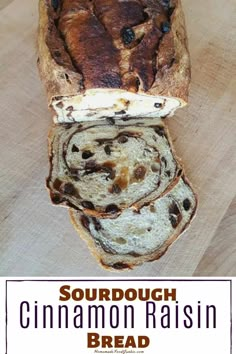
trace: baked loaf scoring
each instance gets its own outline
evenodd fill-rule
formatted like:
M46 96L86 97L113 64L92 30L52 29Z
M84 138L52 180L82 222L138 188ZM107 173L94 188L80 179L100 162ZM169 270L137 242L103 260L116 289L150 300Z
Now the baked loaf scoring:
M163 117L173 114L176 109L186 104L190 77L190 64L186 36L184 18L180 0L52 0L40 0L39 49L39 68L47 89L49 105L53 110L55 123L88 121L102 119L109 117L116 119L136 117Z
M50 134L50 173L47 183L53 203L72 207L76 209L83 210L85 214L102 217L116 217L123 210L132 206L137 210L145 203L149 202L150 198L155 199L162 195L178 181L182 173L181 167L174 155L168 135L163 123L159 120L158 124L150 125L146 122L131 122L131 126L127 124L113 126L104 124L75 123L71 125L65 124L58 125L53 127Z
M117 219L100 219L86 216L80 212L71 209L70 214L72 222L82 238L86 241L91 251L95 255L102 266L111 270L122 270L131 269L135 266L148 261L153 261L161 257L181 233L185 231L194 216L197 205L197 199L188 181L183 177L178 182L165 196L157 199L140 209L138 213L131 208L126 209Z

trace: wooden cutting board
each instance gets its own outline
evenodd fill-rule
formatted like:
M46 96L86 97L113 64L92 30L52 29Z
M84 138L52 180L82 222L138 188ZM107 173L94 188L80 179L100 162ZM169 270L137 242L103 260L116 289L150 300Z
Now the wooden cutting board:
M175 243L161 260L142 266L129 273L122 273L122 276L180 276L203 275L236 275L236 79L236 0L183 0L185 10L192 64L192 81L189 106L167 121L177 153L181 156L186 168L186 173L195 186L199 196L199 206L198 213L190 229ZM0 97L1 117L0 142L0 275L45 276L108 276L112 274L101 269L90 255L85 244L78 236L69 221L67 209L52 206L44 186L48 172L47 149L47 133L51 120L47 107L45 94L39 79L36 66L37 0L0 0Z

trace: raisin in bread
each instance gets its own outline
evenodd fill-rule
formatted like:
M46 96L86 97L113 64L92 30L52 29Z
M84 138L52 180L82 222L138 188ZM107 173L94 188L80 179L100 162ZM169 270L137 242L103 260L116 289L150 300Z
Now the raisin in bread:
M163 255L169 247L183 231L187 228L194 216L197 204L197 199L188 181L183 177L179 181L165 196L157 199L141 208L138 213L131 208L124 210L122 214L116 219L101 219L86 216L82 213L71 209L70 212L71 219L80 236L86 241L91 251L95 255L102 266L111 270L122 270L131 269L135 266L148 261L154 261Z
M50 172L47 183L53 203L67 206L82 210L88 215L103 217L116 217L123 210L131 206L138 210L143 204L159 197L176 184L182 173L181 167L174 154L167 131L160 119L158 124L152 125L137 123L116 125L79 123L57 125L52 128L50 136Z
M177 108L185 105L187 101L190 73L190 63L186 35L184 17L180 0L70 0L40 0L40 14L38 44L39 50L39 58L38 63L42 79L45 83L48 95L49 104L53 111L55 123L90 121L110 117L117 119L135 117L164 117L172 114Z

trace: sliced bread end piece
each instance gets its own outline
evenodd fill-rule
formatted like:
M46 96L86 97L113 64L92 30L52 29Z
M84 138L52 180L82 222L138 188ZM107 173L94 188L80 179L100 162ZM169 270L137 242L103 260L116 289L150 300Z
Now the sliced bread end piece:
M190 184L184 176L167 194L143 207L137 212L131 208L124 210L122 214L115 219L98 219L93 217L85 216L82 212L77 212L71 209L70 214L71 220L79 234L87 243L92 253L97 259L102 267L112 271L116 271L129 270L138 265L159 259L167 250L170 246L188 227L195 214L197 206L197 198Z

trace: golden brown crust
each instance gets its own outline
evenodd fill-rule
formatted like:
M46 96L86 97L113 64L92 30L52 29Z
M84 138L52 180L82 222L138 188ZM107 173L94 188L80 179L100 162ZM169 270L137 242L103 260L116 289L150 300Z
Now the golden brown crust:
M152 262L162 257L173 243L176 241L179 236L185 232L190 225L196 215L196 212L198 204L198 199L196 194L191 184L184 176L183 179L192 189L195 197L196 203L188 223L187 223L179 230L172 235L160 248L153 252L146 255L116 255L107 253L100 245L96 244L92 237L91 237L90 233L82 223L78 222L76 218L78 217L73 209L70 209L69 212L70 218L72 223L79 235L87 244L92 254L97 260L101 266L107 270L112 271L120 271L131 270L135 267L141 265L146 262Z
M178 97L184 102L188 102L188 93L191 76L190 57L188 49L188 44L184 14L182 8L181 0L175 0L175 9L171 17L172 29L170 33L169 33L163 38L158 55L158 62L160 66L158 69L155 82L150 90L150 94L155 95L160 95Z
M109 11L104 10L109 0L94 0L93 9L97 16L88 17L89 10L80 10L81 14L75 22L80 24L80 19L86 18L85 27L81 23L78 34L83 40L74 49L75 27L70 32L69 25L65 27L63 31L65 38L60 34L56 25L59 19L58 12L53 12L51 2L47 0L40 0L39 7L40 18L38 43L39 49L39 67L42 78L46 85L49 104L53 97L67 96L75 96L81 94L87 89L99 87L100 88L111 87L116 89L127 90L154 96L160 95L179 98L182 105L187 102L188 90L190 78L190 64L185 27L184 16L180 0L173 0L174 10L170 17L171 23L171 31L163 35L160 31L160 26L167 17L166 13L157 1L155 7L156 17L149 18L142 24L128 28L128 42L130 33L129 28L134 30L136 37L140 36L141 43L132 49L132 43L125 44L117 37L121 30L118 24L112 27L109 18ZM84 38L83 29L87 31L87 27L91 21L91 32L96 17L107 29L104 35L105 56L100 58L105 63L101 71L101 60L90 55L86 65L86 52L94 47ZM130 14L130 21L126 18L124 9L115 0L112 10L121 15L121 24L124 25L125 21L131 26L143 19L140 10L140 1L130 0L134 5L134 13ZM158 47L155 67L153 67L153 56ZM120 76L117 70L117 60L120 60ZM101 76L108 73L113 77L105 79ZM68 43L69 47L65 48L66 37L69 33ZM142 1L141 3L147 2L152 11L151 1ZM106 51L112 54L109 62ZM126 6L128 2L121 2L122 6ZM111 39L116 48L111 43L105 46ZM70 46L74 48L69 56ZM58 48L53 48L56 42ZM119 79L122 75L122 85ZM143 38L142 30L146 34ZM116 52L121 48L120 54ZM63 28L63 20L60 27ZM102 42L102 37L98 40ZM89 75L90 67L92 69ZM138 89L135 85L139 85Z
M84 85L86 89L93 88L119 88L121 85L121 80L119 72L119 52L114 46L112 38L97 17L95 16L90 8L92 3L84 0L85 6L82 6L81 1L79 8L75 6L69 1L63 1L58 28L64 39L69 53L77 70L83 74L84 80Z
M50 104L53 97L63 96L67 95L72 96L83 92L83 78L81 74L73 70L73 66L69 57L67 55L65 60L64 58L65 65L59 65L56 61L51 52L53 49L50 39L50 33L53 37L57 37L60 42L58 35L53 35L56 31L53 16L49 17L49 8L48 1L44 0L39 0L39 19L38 42L39 57L38 64L40 75L46 86L48 101ZM59 48L62 48L62 43L59 44ZM48 43L50 45L49 49Z

